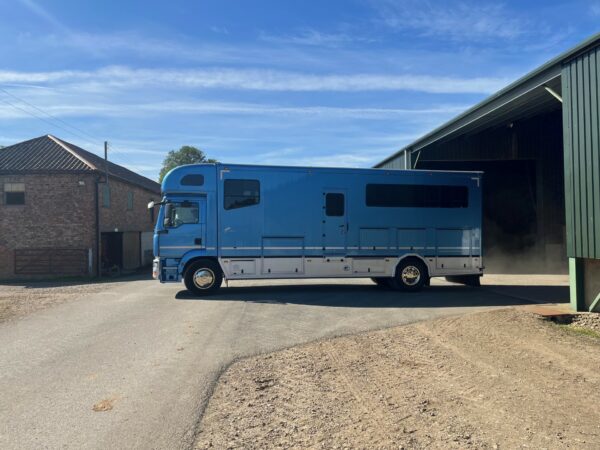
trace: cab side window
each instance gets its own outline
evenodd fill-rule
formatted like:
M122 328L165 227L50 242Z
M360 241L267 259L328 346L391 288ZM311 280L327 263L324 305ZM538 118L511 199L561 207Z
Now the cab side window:
M195 224L199 223L199 207L197 202L188 202L168 203L165 214L165 227L177 227L186 224Z

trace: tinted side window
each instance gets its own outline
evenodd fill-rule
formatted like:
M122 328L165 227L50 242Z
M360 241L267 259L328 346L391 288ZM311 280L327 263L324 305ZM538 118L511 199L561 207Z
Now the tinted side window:
M202 186L204 183L204 176L200 174L189 174L184 176L181 180L181 185L194 186Z
M327 216L344 216L344 194L338 193L327 193L326 196L325 207Z
M258 180L230 179L224 181L224 209L228 210L246 207L258 204L260 201L260 184Z
M464 208L468 207L468 188L465 186L445 186L441 191L441 203L442 207L447 208Z
M464 186L434 185L372 184L368 184L366 188L366 202L367 206L376 207L418 207L441 208L464 208L468 207L468 188Z

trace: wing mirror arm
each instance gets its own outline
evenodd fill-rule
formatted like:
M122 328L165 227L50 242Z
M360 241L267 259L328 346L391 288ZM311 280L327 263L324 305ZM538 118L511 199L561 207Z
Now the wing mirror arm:
M163 201L157 202L151 201L147 204L147 208L150 209L154 208L155 206L159 206L164 205L168 203L168 201L164 200Z

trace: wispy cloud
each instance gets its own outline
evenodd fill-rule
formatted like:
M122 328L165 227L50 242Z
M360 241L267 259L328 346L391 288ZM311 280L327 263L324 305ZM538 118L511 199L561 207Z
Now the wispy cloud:
M107 67L92 71L17 72L13 71L0 71L0 83L87 83L92 87L121 87L162 86L207 89L220 89L274 91L328 91L347 92L370 91L415 91L433 93L492 93L509 82L508 78L486 77L465 78L408 74L313 74L257 69L229 69L223 68L187 70L175 69L135 69L119 66Z
M389 148L376 150L370 149L359 150L352 152L331 152L323 151L321 156L306 156L306 152L301 149L293 149L293 152L286 152L286 147L278 151L272 151L265 155L259 155L259 158L252 157L252 161L256 163L271 165L287 165L300 166L323 167L366 167L371 166L381 158L391 153Z
M66 103L56 99L45 104L37 102L45 112L56 117L136 117L168 114L223 115L282 116L303 116L313 118L325 117L330 118L361 119L391 119L395 117L410 118L416 116L448 115L456 114L465 110L468 106L462 105L443 105L421 109L415 108L367 108L312 106L299 106L293 107L264 104L196 101L140 103L125 103L116 101L109 103L99 103L91 99L77 103ZM28 112L31 108L26 104L22 104L12 98L2 96L0 91L0 101L6 101L20 107L11 109L5 108L0 109L0 118L6 119L30 118Z
M275 35L263 32L259 33L259 40L267 42L281 44L286 44L329 47L338 47L350 44L375 42L375 39L353 34L343 32L337 33L326 33L310 28L301 30L294 34Z
M600 16L600 3L593 3L590 7L590 12L595 16Z
M526 34L528 24L513 11L509 11L502 3L493 3L477 2L470 0L464 1L434 2L427 0L374 0L374 4L378 10L383 22L394 29L418 32L421 36L428 36L435 35L464 40L481 39L514 39Z

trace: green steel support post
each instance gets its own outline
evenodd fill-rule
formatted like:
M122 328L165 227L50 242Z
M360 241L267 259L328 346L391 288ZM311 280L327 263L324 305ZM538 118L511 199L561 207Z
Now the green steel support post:
M570 304L572 309L576 311L582 311L586 310L585 306L584 287L584 279L583 262L581 258L569 258L570 295Z

